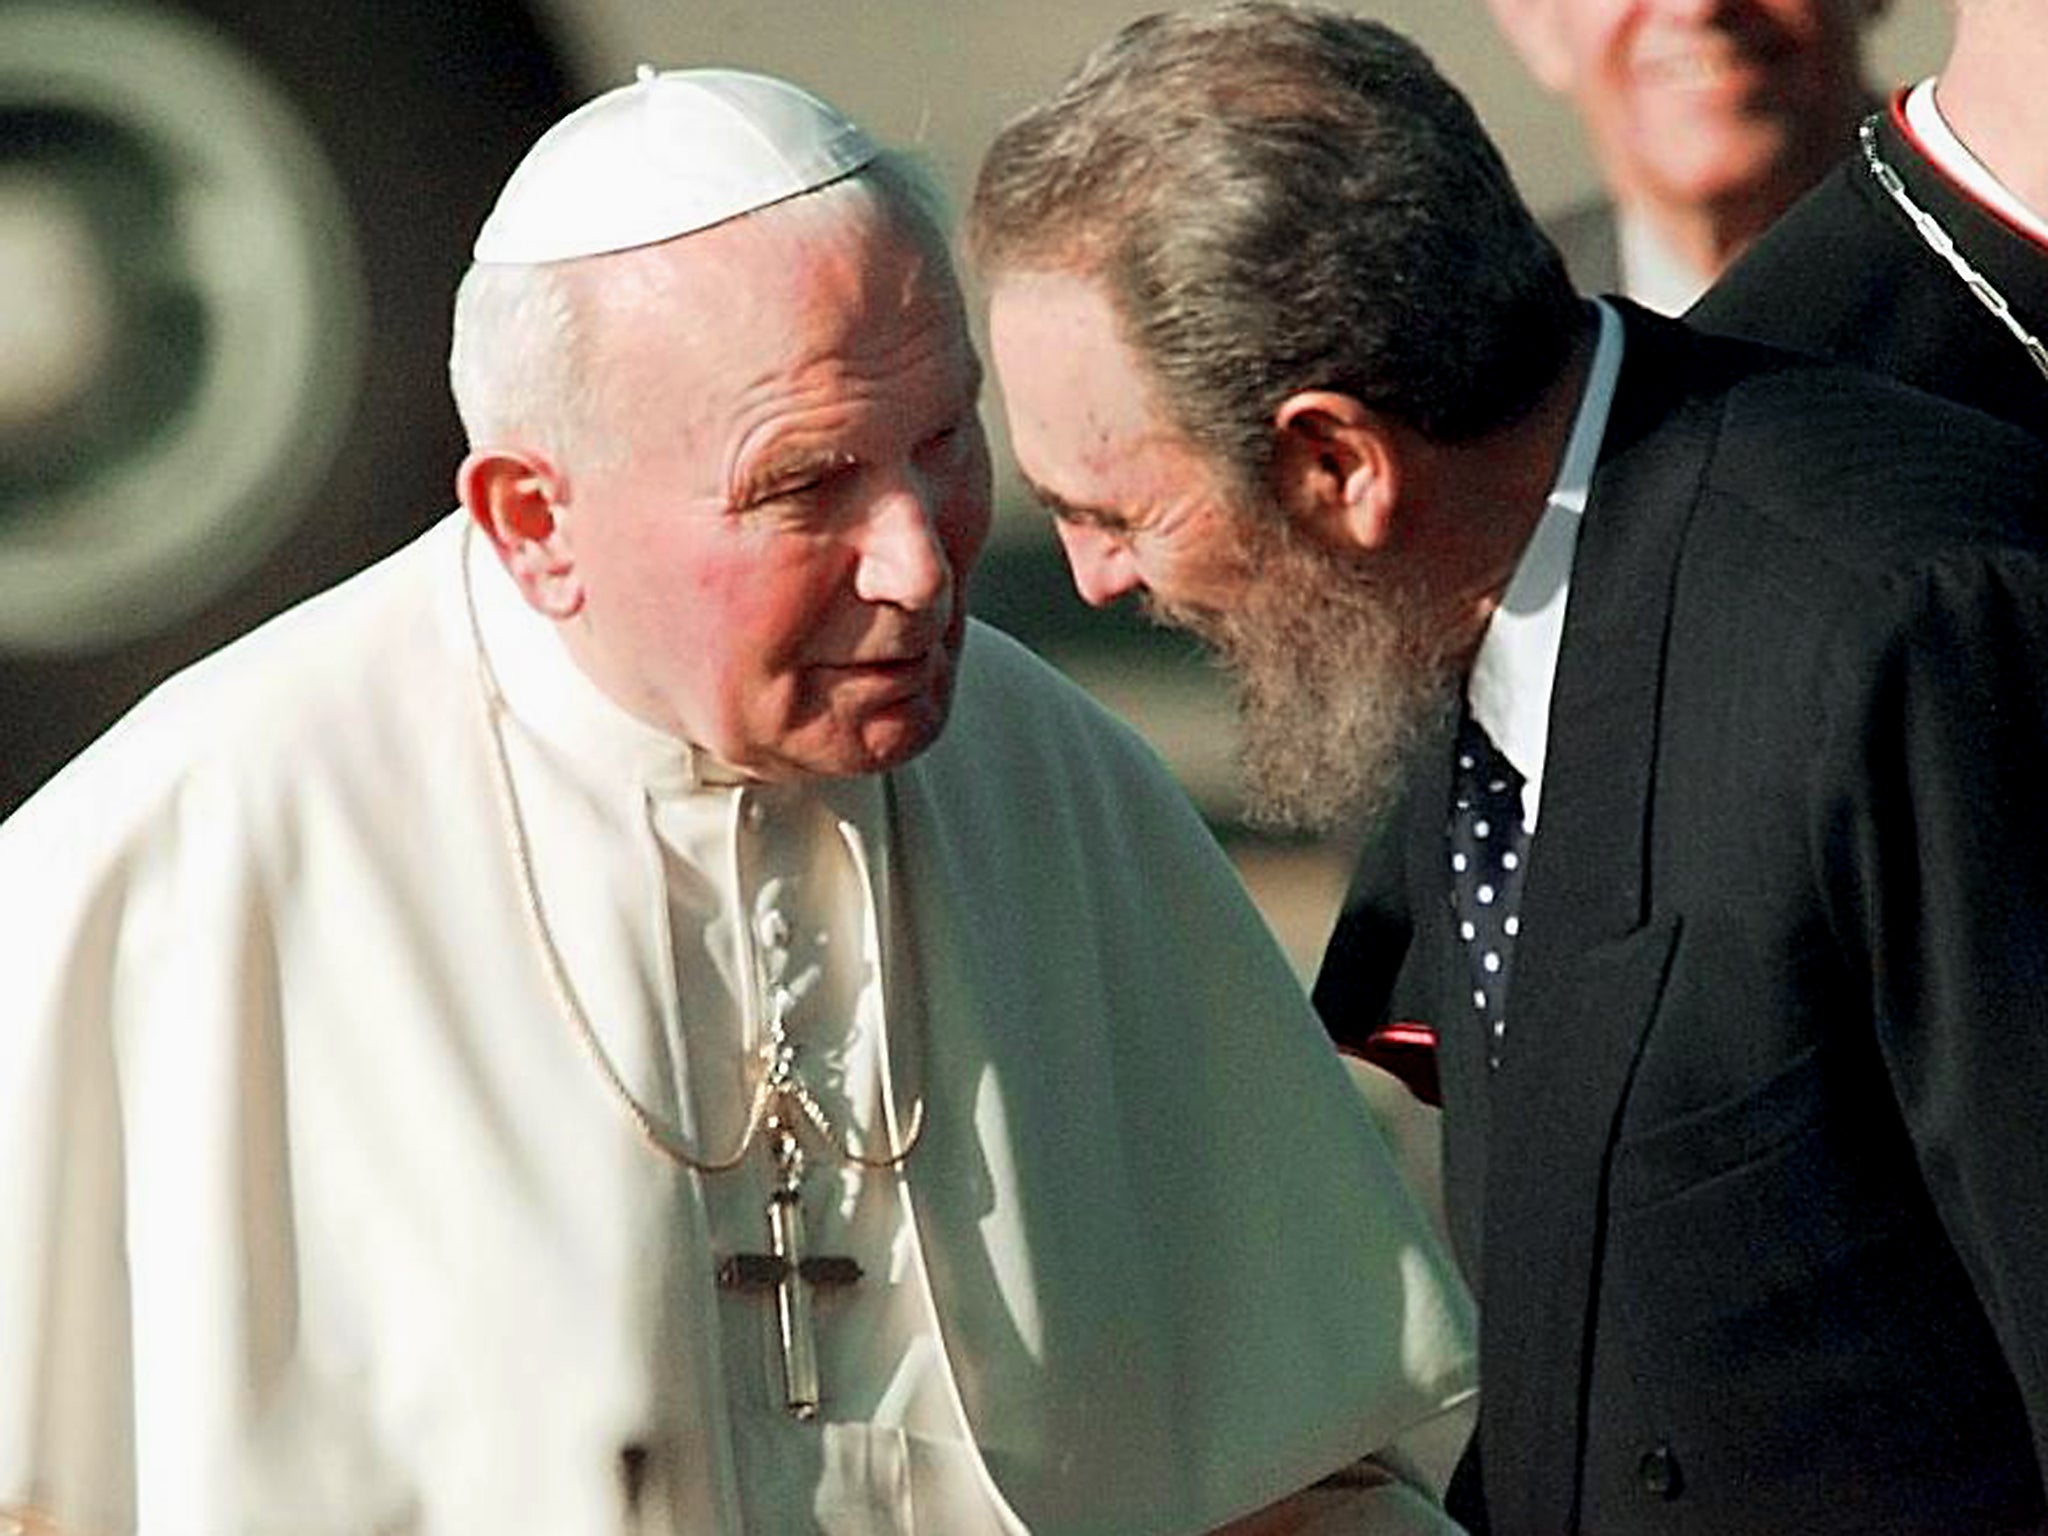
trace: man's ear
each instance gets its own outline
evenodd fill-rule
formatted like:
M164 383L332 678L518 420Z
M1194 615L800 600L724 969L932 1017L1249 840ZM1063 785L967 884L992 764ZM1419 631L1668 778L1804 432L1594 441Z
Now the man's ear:
M1395 438L1384 420L1349 394L1312 389L1290 396L1275 413L1275 490L1281 505L1316 539L1334 548L1369 551L1385 547L1392 535L1401 471Z
M584 597L570 536L561 513L564 503L562 478L546 458L524 450L480 449L468 453L457 472L457 492L461 503L490 542L532 608L553 620L568 619L580 610Z
M1568 93L1574 83L1571 54L1564 32L1561 0L1487 0L1497 24L1531 75L1547 90L1560 94Z

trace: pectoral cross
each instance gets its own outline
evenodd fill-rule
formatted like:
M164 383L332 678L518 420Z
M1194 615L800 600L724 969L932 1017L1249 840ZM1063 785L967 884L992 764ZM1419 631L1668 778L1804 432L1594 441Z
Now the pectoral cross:
M802 1201L803 1155L798 1129L807 1122L822 1141L853 1161L860 1161L835 1134L830 1119L804 1079L789 1030L791 1012L817 984L822 971L814 964L790 976L790 925L778 906L781 882L772 880L763 889L755 926L767 999L766 1036L758 1050L763 1069L756 1085L743 1152L758 1130L770 1155L775 1177L766 1207L770 1242L766 1253L736 1253L720 1261L716 1277L721 1288L756 1294L773 1293L786 1411L805 1422L817 1416L821 1395L810 1291L848 1287L863 1277L860 1265L850 1257L807 1254ZM908 1146L890 1157L887 1166L900 1164Z
M769 1228L768 1253L737 1253L720 1262L717 1281L724 1288L753 1293L774 1291L786 1410L796 1419L807 1421L817 1416L821 1392L808 1289L846 1287L862 1278L859 1263L848 1257L807 1254L801 1201L802 1155L794 1123L783 1114L790 1101L783 1099L762 1121L776 1173L766 1210Z

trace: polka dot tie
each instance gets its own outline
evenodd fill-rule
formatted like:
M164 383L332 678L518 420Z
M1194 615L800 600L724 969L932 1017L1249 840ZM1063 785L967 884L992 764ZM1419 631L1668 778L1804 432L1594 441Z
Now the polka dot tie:
M1511 972L1514 943L1519 931L1518 903L1528 840L1522 809L1523 778L1468 713L1461 721L1457 739L1448 834L1452 906L1457 934L1468 959L1472 985L1470 1004L1487 1031L1489 1067L1498 1067L1506 1028L1505 999Z

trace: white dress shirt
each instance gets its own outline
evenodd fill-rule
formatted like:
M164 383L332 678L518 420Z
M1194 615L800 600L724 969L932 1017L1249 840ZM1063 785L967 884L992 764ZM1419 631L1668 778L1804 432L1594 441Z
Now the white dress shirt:
M1600 335L1579 408L1544 511L1488 627L1466 685L1471 714L1524 778L1523 811L1525 824L1532 836L1538 823L1557 658L1568 600L1578 531L1613 400L1624 347L1619 315L1605 301L1594 299L1600 314Z

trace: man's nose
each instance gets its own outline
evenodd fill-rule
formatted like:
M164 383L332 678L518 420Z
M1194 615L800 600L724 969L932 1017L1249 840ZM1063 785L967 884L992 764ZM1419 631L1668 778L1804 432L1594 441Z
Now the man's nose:
M1128 547L1110 532L1083 524L1057 521L1054 526L1066 556L1076 591L1083 601L1094 607L1103 607L1144 585Z
M933 488L914 475L885 491L871 507L863 529L855 588L863 601L888 604L911 611L925 611L941 603L950 590L954 575L937 525L939 506Z

